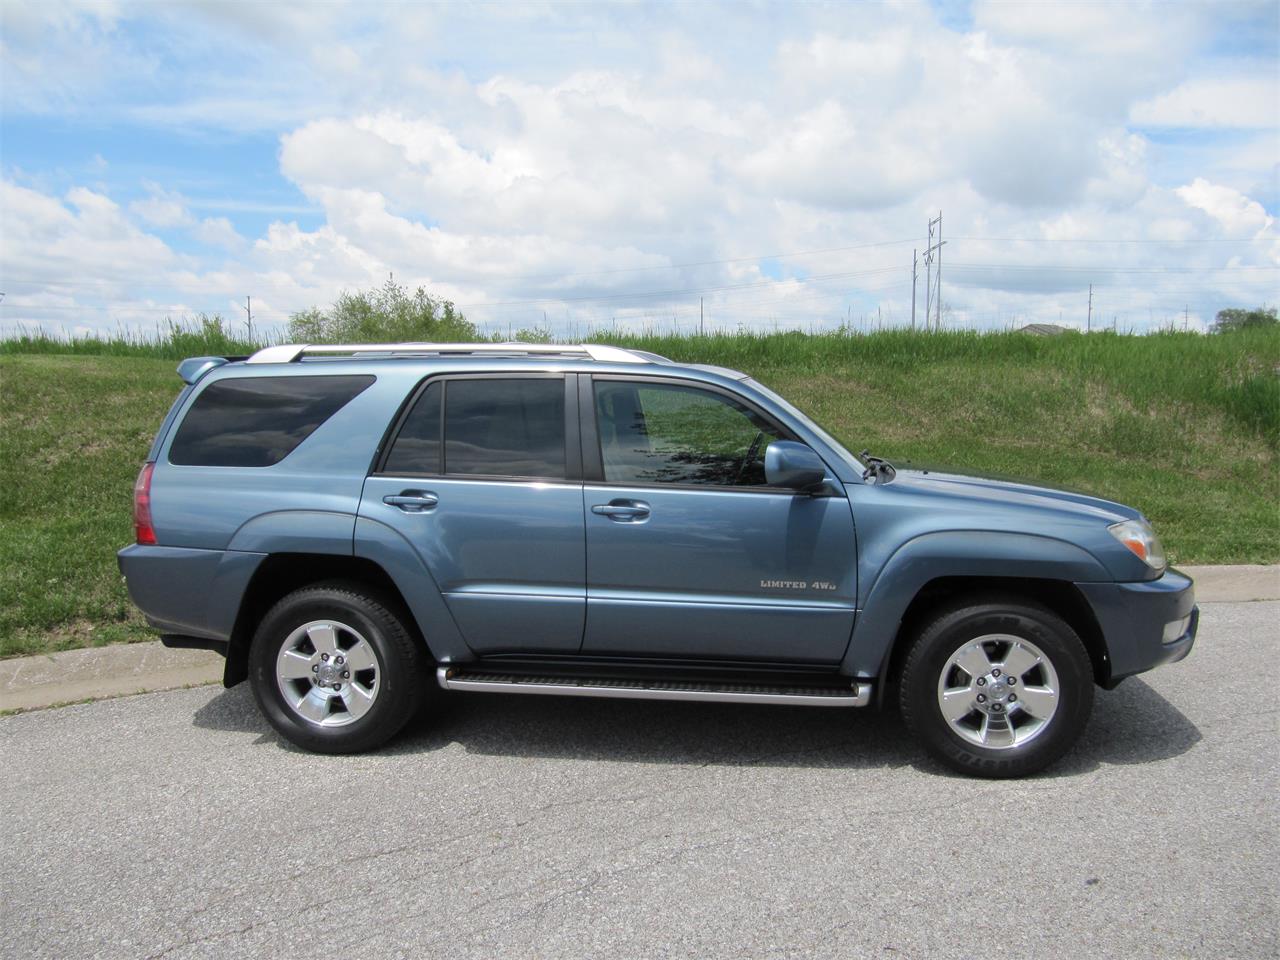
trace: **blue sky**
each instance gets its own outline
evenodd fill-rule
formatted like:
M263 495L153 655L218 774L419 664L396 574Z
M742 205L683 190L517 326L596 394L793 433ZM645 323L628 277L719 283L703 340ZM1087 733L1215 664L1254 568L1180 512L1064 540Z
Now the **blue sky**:
M1158 3L606 4L132 3L128 2L0 3L0 176L0 326L75 331L142 329L212 311L232 318L249 294L264 325L393 276L453 300L488 330L548 323L559 332L597 325L692 329L701 303L712 326L822 328L845 322L910 322L910 255L931 215L944 211L944 323L982 328L1036 321L1083 323L1087 285L1128 328L1145 329L1186 313L1202 326L1220 307L1275 302L1279 286L1280 6L1272 2Z

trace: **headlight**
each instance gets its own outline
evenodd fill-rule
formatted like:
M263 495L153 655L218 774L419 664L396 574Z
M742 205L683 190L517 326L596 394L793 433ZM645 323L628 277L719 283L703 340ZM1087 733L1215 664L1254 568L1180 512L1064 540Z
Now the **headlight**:
M1165 553L1162 545L1151 526L1144 520L1132 520L1115 524L1108 527L1109 532L1124 546L1153 569L1163 571L1167 566Z

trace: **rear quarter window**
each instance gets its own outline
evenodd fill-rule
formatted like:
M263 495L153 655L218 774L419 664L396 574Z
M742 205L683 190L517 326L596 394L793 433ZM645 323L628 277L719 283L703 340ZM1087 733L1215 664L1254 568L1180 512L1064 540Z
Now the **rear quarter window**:
M178 465L264 467L280 462L337 411L374 382L374 376L295 376L229 378L210 384L197 397L179 427L169 451L169 462Z

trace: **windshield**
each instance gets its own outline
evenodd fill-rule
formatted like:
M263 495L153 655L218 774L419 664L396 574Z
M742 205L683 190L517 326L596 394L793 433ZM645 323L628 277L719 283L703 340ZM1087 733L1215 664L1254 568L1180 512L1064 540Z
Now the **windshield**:
M862 472L863 466L843 445L805 413L777 393L754 379L747 379L745 382L802 423L830 448L843 457L850 468L856 472Z

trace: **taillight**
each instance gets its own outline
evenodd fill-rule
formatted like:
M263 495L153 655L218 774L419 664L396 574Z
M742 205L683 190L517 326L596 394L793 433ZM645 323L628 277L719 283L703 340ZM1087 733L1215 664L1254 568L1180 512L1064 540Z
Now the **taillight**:
M154 462L145 462L138 475L134 489L134 511L135 539L137 544L156 545L157 541L152 519L150 493Z

